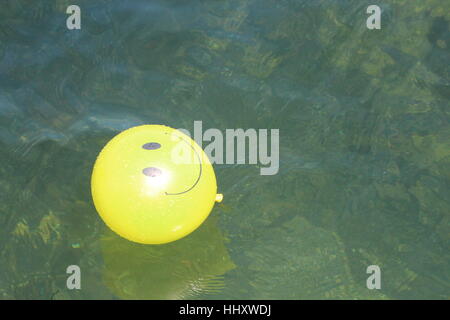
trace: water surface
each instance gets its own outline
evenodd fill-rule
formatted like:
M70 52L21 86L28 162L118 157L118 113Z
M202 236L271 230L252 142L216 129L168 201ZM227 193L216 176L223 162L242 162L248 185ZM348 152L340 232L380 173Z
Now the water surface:
M449 128L450 68L450 1L382 0L382 30L366 29L366 9L372 2L363 0L232 0L78 1L82 14L82 30L66 30L68 1L33 0L4 0L0 6L0 264L0 293L2 298L27 299L117 299L142 298L247 299L448 299L450 295L450 132ZM178 242L162 247L134 245L110 232L97 215L90 196L90 175L95 157L107 141L122 130L139 124L156 123L192 130L195 119L203 121L203 128L280 128L280 172L275 176L261 176L258 165L215 165L219 190L226 197L223 203L216 206L207 222L197 232ZM66 268L73 263L82 269L82 290L66 290ZM366 289L366 267L378 264L382 271L382 290Z

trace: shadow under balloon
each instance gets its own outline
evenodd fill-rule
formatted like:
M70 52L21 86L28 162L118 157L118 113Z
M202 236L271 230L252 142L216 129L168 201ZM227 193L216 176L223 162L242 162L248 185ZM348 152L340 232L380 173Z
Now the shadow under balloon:
M225 239L217 225L218 218L213 212L198 229L186 237L171 243L160 245L145 245L132 242L120 237L106 227L101 239L101 248L104 261L103 280L106 286L118 297L122 299L191 299L204 294L220 292L224 286L223 274L235 267L225 245Z

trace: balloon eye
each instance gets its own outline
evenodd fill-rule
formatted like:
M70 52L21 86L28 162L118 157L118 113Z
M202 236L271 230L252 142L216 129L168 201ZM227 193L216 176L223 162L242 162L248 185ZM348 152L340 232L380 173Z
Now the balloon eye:
M148 150L152 150L159 149L161 146L162 145L156 142L149 142L151 143L147 143L142 146L142 148Z
M156 177L161 175L162 173L163 172L159 169L154 167L149 167L142 170L143 174L150 177Z

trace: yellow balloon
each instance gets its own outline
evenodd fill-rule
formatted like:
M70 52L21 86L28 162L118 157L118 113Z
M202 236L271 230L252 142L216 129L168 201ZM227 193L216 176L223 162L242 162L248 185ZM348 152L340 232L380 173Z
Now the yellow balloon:
M194 140L178 130L162 125L142 125L125 130L109 141L97 157L91 179L91 191L95 207L106 225L119 235L131 241L146 244L162 244L177 240L191 233L201 225L211 212L215 201L221 202L222 195L216 193L217 189L214 170L207 156Z

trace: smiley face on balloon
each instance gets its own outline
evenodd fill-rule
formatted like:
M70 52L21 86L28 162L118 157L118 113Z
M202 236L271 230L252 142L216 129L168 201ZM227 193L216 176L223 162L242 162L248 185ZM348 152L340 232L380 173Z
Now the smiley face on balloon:
M216 180L213 168L206 154L190 137L175 129L160 125L142 125L125 130L110 140L97 157L91 179L91 189L95 207L103 220L111 229L121 236L132 241L145 244L160 244L175 241L193 232L208 216L215 202L221 200L221 195L217 194Z

